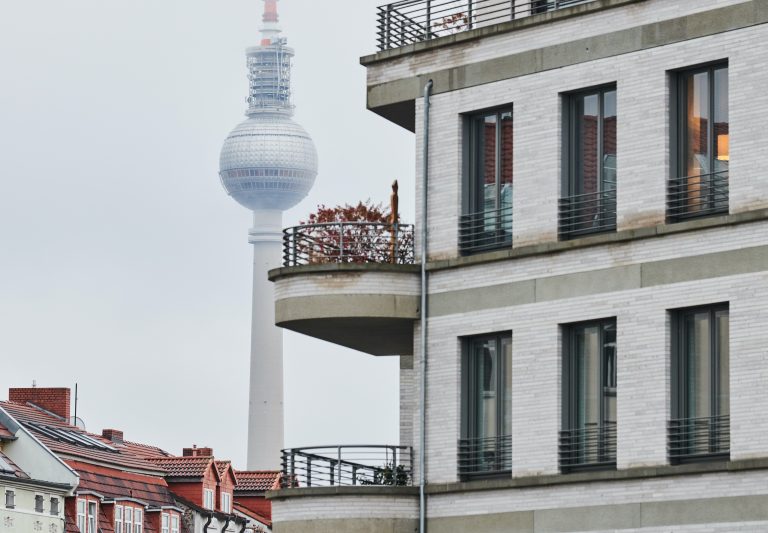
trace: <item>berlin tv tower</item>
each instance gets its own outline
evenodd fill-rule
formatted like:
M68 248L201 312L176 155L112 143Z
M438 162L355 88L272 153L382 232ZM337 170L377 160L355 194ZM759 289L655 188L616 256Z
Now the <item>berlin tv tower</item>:
M301 126L292 120L293 108L291 101L291 61L295 53L280 34L277 0L265 0L265 6L260 44L246 50L249 85L247 119L236 127L225 140L220 157L220 179L227 193L241 205L253 211L254 221L249 233L249 241L254 247L248 441L248 470L279 470L284 439L282 330L275 325L273 286L267 279L268 270L281 266L282 212L294 206L308 194L317 176L317 153L311 137Z

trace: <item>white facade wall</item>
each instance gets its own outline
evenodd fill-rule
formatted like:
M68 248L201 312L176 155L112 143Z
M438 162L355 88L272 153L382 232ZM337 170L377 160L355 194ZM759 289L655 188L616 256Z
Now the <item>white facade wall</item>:
M288 298L320 295L379 294L385 291L386 294L409 296L418 295L420 291L420 279L418 274L409 275L401 272L364 272L345 272L342 277L336 272L307 274L303 276L294 275L287 278L279 279L274 283L275 301Z
M768 207L768 183L758 162L768 138L764 122L768 112L768 72L759 68L768 49L768 26L762 25L433 96L430 118L429 258L435 260L458 257L458 222L461 212L463 139L462 114L498 106L514 105L515 143L514 247L557 241L557 203L561 188L562 94L588 87L616 83L618 92L618 230L634 229L665 223L666 182L670 173L670 71L726 59L730 68L731 214ZM666 426L670 410L670 331L668 310L703 304L730 302L732 460L768 456L768 402L760 386L768 372L768 352L763 332L768 331L768 274L762 272L533 304L431 318L429 334L427 477L430 483L456 482L456 445L460 428L460 337L509 330L514 332L513 476L558 473L557 438L560 427L560 324L617 316L619 355L618 468L667 464ZM768 244L768 223L756 223L712 229L434 272L430 276L430 294L698 255ZM520 32L435 51L430 63L428 54L413 56L426 63L425 71L452 66L434 59L448 53L460 65L489 58L478 50L504 55L518 51L510 44L524 34L532 37L530 48L561 42L570 24L579 24L575 37L650 22L649 8L654 7L653 21L683 15L682 9L704 10L740 2L706 0L699 2L652 1ZM416 105L417 198L421 195L423 99ZM392 80L418 71L398 72L398 61L382 64ZM418 411L415 404L402 407L413 418L414 444L418 444ZM413 383L418 383L419 353L414 360ZM417 394L402 394L405 401L417 402Z
M39 531L50 533L64 533L64 512L65 494L61 492L54 492L44 489L39 490L24 484L22 480L18 482L11 482L0 480L0 531L4 533L33 533ZM13 490L15 494L15 508L9 509L5 507L5 490ZM38 494L44 497L43 513L35 512L35 498ZM59 507L58 514L51 515L50 501L52 497L59 498Z
M692 1L646 0L618 9L612 9L590 14L586 24L584 17L576 17L560 21L555 24L548 23L517 30L509 33L487 37L458 46L449 46L389 60L367 67L368 87L429 72L483 61L548 46L561 44L566 40L584 38L666 20L747 2L749 0L698 0Z
M409 496L373 496L357 495L352 496L332 495L330 496L304 497L287 500L272 500L272 518L274 523L291 521L366 518L414 518L418 517L417 499Z
M513 105L515 132L514 246L557 241L557 204L561 188L561 168L562 94L593 86L613 83L617 84L618 133L618 230L630 229L662 223L665 217L666 181L670 173L669 127L669 71L717 60L729 60L730 82L731 189L730 202L732 214L768 206L768 180L763 179L759 159L766 141L764 119L768 109L768 92L762 89L768 81L768 73L754 66L760 64L768 51L768 26L762 25L702 38L433 96L430 123L429 250L430 260L457 256L458 221L461 211L462 157L462 114L497 106ZM416 112L417 198L421 193L421 159L423 103L420 99ZM626 8L613 10L626 16ZM415 220L420 220L420 201Z

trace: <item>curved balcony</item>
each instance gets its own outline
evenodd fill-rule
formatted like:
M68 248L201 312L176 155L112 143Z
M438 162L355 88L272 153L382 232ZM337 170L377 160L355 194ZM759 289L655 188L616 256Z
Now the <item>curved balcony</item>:
M332 223L303 225L284 229L283 268L270 271L270 280L275 283L275 313L277 325L307 335L374 355L411 355L413 351L413 324L419 315L419 268L414 263L413 225L358 222L336 222Z

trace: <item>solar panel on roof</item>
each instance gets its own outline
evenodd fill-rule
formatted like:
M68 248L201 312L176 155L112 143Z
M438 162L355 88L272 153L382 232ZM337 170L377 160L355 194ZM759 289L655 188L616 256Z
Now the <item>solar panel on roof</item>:
M0 472L5 473L15 473L15 470L5 461L3 457L0 457Z
M55 440L66 442L73 444L116 452L115 448L104 443L85 434L56 427L45 426L34 423L28 424L41 433Z

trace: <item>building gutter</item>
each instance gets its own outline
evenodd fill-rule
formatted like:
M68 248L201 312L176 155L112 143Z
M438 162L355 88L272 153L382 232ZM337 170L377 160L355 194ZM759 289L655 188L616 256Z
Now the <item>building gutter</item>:
M428 232L427 228L428 220L427 211L428 205L429 137L430 99L434 81L429 80L423 90L424 106L422 168L422 198L421 221L421 268L420 339L420 398L419 421L420 430L419 445L419 533L426 533L426 474L425 461L426 429L427 345L427 253L428 249L427 242Z
M208 514L208 519L206 523L205 523L203 527L203 531L204 533L208 533L209 529L208 529L213 519L214 515L212 512Z

